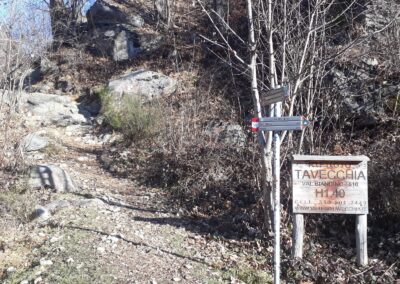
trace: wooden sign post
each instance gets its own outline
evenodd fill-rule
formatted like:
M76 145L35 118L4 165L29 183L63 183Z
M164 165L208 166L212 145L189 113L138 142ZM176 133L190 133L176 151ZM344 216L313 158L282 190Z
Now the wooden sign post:
M365 156L324 156L294 155L292 163L292 178L294 226L293 239L293 248L292 253L294 257L302 257L303 253L304 221L303 214L316 213L341 214L356 214L356 231L357 263L363 266L368 264L367 247L367 230L368 196L367 163L370 159Z

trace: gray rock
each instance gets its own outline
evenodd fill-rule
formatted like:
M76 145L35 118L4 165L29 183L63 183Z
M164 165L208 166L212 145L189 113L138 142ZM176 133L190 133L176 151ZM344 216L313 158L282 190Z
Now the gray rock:
M52 165L38 165L31 168L29 172L28 186L33 189L49 188L57 192L75 192L79 190L79 189L75 184L68 173L64 170L56 166Z
M20 145L21 145L21 148L26 152L37 151L43 149L48 146L49 143L48 142L46 138L40 136L39 134L35 133L31 133L24 137Z
M103 201L97 198L91 198L87 199L80 199L71 201L72 204L79 207L85 208L90 207L94 207L99 206L104 204Z
M375 58L365 58L367 59L363 59L363 62L368 65L371 66L377 66L379 63L377 59Z
M221 140L228 144L236 146L240 148L245 146L247 138L245 133L240 125L234 124L229 124L224 126L219 138L219 140Z
M140 52L145 52L149 53L154 51L158 49L162 46L164 40L163 36L156 33L140 33L142 34L138 34L138 44Z
M30 117L30 121L33 122L35 121L43 125L49 125L54 124L60 126L66 126L72 124L87 124L88 122L85 116L78 107L77 103L70 98L71 97L37 93L24 95L25 107L32 116Z
M52 213L55 213L56 211L69 206L71 205L71 202L67 200L57 200L55 201L54 201L45 205L45 208Z
M51 260L41 259L40 261L40 265L43 266L49 266L53 265L53 262Z
M128 31L124 30L120 31L114 40L114 43L112 55L114 61L122 61L134 58L135 57L140 53L140 48L136 47L135 47L133 34Z
M240 125L236 124L221 123L217 125L211 123L211 124L206 127L205 131L208 135L212 137L212 139L238 148L241 148L245 146L247 139L246 133L245 133Z
M131 15L129 16L128 17L128 23L133 26L136 27L143 27L145 23L143 18L139 15Z
M122 61L135 58L143 51L139 48L138 35L133 31L120 26L106 26L97 28L89 32L87 42L90 42L89 49L96 54L103 56L107 56L112 57L114 61Z
M7 270L7 274L8 272L10 274L16 272L16 268L14 267L11 267L7 268L6 272Z
M125 95L144 99L145 101L149 101L153 99L161 97L163 95L167 95L175 92L177 88L177 84L176 80L162 74L151 71L141 70L136 71L120 77L120 78L110 81L108 86L112 94L117 95L115 99L120 99L120 96Z
M86 16L90 24L94 26L104 25L123 24L128 24L135 27L141 27L145 24L143 18L139 15L133 15L129 16L116 7L102 1L97 1L87 12Z
M38 220L40 221L44 221L48 220L51 216L51 215L50 211L46 208L41 206L37 206L35 209L33 214L34 218L40 219Z

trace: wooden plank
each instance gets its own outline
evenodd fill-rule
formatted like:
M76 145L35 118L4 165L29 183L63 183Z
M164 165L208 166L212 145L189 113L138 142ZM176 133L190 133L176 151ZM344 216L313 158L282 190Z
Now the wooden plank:
M333 160L320 160L307 161L303 162L297 161L292 164L293 209L293 213L322 213L345 214L368 214L368 193L367 170L367 165L366 158L361 161L347 159L343 161Z
M292 158L293 162L295 163L299 161L345 161L358 162L369 161L370 159L366 156L328 156L308 155L293 155Z
M356 243L357 257L357 261L358 265L363 266L364 266L368 265L368 261L367 242L367 215L365 214L363 215L357 215L356 218Z
M293 217L294 226L293 229L293 239L292 256L296 258L302 258L303 256L303 249L304 229L304 215L302 214L294 214Z

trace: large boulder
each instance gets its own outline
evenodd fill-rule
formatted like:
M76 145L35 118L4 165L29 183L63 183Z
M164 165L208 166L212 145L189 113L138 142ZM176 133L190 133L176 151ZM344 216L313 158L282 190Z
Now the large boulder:
M79 190L79 189L75 184L68 173L64 170L57 166L53 165L39 165L31 167L29 172L28 185L31 189L38 189L47 188L51 189L56 192L75 192Z
M30 117L29 122L44 125L49 125L54 124L60 126L66 126L72 124L87 124L89 114L85 113L84 111L80 110L76 102L69 97L49 94L35 93L30 94L24 94L22 97L25 109Z
M113 58L114 61L123 61L133 59L142 54L150 53L160 48L163 43L163 38L159 33L138 32L133 29L129 29L119 26L103 26L105 27L100 27L93 30L89 31L87 40L88 44L88 49L95 54L101 56L107 56Z
M120 26L103 26L90 31L88 35L89 39L87 40L89 49L96 54L102 56L107 56L112 57L114 61L122 61L132 59L136 57L142 51L139 47L139 42L138 37L136 33L130 30L124 28Z
M116 7L109 4L103 1L99 0L88 10L86 15L88 22L94 26L107 25L126 24L135 27L141 27L145 24L143 18L139 15L129 15L125 13Z
M139 48L135 45L136 39L136 37L130 32L126 30L122 30L115 36L114 41L112 53L113 60L116 61L122 61L134 58L135 57L140 53L140 48Z
M162 74L151 71L143 70L138 70L122 76L109 82L108 86L111 93L117 98L123 95L140 98L145 101L149 101L162 96L170 94L176 91L177 87L177 82L176 80Z

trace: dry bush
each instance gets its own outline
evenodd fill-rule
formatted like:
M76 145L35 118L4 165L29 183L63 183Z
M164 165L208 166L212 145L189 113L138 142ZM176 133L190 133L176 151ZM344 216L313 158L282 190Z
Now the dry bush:
M116 95L114 94L110 94L107 89L102 89L99 94L101 101L102 108L101 111L107 124L113 129L121 132L124 136L126 140L133 142L154 136L160 129L162 123L161 110L157 102L144 102L139 94L137 97L122 95L119 101L111 97Z
M135 178L148 186L164 187L171 195L172 199L189 213L208 223L209 229L230 235L243 236L251 232L254 237L259 220L260 208L258 201L261 191L259 187L260 171L257 148L248 129L244 126L237 124L238 118L237 112L230 101L224 96L218 69L214 72L198 73L200 80L194 80L193 73L183 73L180 82L185 85L180 87L181 91L168 97L162 103L164 125L153 138L134 142L129 154L111 150L103 155L103 160L108 168L118 174Z
M19 147L17 145L23 134L20 128L17 126L21 124L20 118L21 110L21 96L23 91L30 79L32 72L33 61L39 54L43 54L43 49L46 45L41 33L39 31L39 26L37 22L29 22L27 16L27 11L19 9L21 2L15 1L10 1L4 7L7 17L4 17L0 23L0 120L0 181L1 179L0 190L9 187L17 177L15 172L21 169L23 162Z

